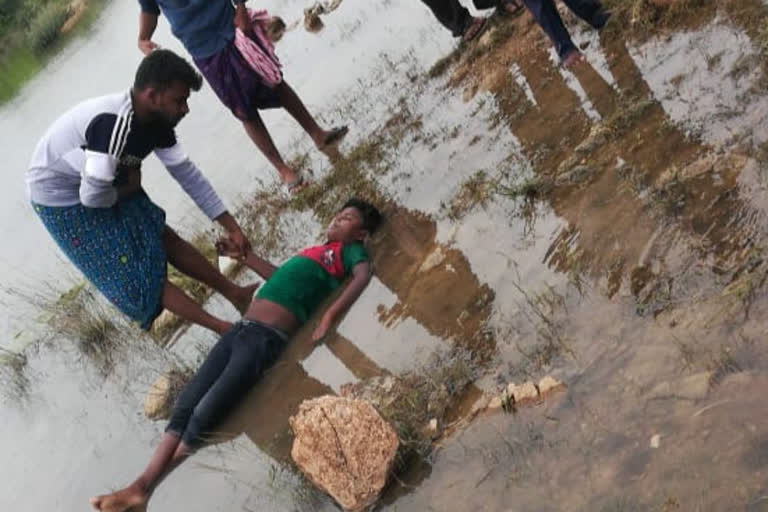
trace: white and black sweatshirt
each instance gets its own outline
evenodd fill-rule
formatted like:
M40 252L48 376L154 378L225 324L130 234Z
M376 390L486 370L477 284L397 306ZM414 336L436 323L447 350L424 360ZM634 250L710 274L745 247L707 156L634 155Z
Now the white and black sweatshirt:
M135 120L130 92L126 92L90 99L75 106L55 121L36 146L26 176L29 200L37 204L56 207L80 204L94 208L112 207L117 201L115 182L119 183L121 168L138 167L146 156L153 151L174 178L209 218L214 219L227 210L206 178L184 152L177 141L173 129L156 125L141 125Z

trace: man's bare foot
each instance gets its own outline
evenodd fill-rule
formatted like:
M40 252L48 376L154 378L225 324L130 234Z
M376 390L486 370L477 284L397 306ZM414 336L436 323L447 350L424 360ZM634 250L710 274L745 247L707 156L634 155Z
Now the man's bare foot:
M570 50L562 60L561 65L567 69L571 69L579 64L584 63L585 59L582 53L575 49Z
M148 502L148 495L138 486L133 485L111 494L94 497L90 499L91 506L96 510L103 512L126 512L134 507L140 507Z

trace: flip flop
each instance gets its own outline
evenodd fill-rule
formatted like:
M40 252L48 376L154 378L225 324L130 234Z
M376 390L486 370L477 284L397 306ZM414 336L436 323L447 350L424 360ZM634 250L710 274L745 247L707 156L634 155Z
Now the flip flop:
M297 173L297 177L294 181L283 183L290 195L294 196L306 183L304 177L301 173Z
M347 125L342 125L331 129L328 135L321 146L318 147L322 150L328 147L328 146L340 141L344 136L348 133L349 129Z
M483 33L488 26L488 22L487 18L483 17L479 17L474 19L467 27L461 37L462 42L466 43L476 38Z

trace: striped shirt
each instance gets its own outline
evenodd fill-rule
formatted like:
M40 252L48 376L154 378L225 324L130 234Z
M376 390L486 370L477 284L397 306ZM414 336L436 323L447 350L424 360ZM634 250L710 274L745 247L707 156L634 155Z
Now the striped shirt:
M116 186L121 180L121 169L140 167L145 157L153 151L174 178L209 218L214 219L226 211L225 206L202 173L186 155L177 141L173 129L157 124L140 124L135 120L130 91L91 99L75 106L55 121L36 146L26 176L28 196L31 201L46 206L60 207L81 204L87 207L104 208L113 206L118 198Z

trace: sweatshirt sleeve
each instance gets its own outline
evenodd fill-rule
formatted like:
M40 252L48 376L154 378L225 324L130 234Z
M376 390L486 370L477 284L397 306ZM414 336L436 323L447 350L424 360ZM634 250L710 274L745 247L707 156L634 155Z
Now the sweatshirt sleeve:
M207 179L194 163L187 156L177 142L174 146L163 148L156 148L155 153L171 175L204 213L212 220L218 217L227 211L225 206Z
M94 117L87 127L85 136L86 144L84 149L86 160L81 179L79 191L80 201L84 206L94 208L105 208L113 206L117 200L117 191L113 183L115 179L119 154L122 149L121 144L125 120L111 113L105 113Z

